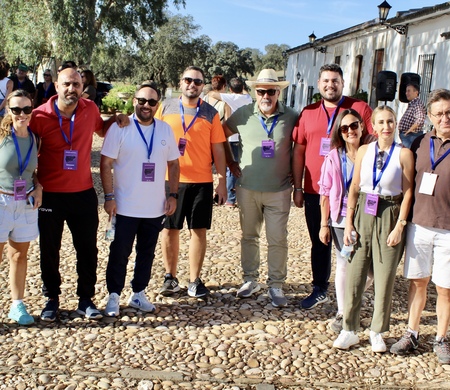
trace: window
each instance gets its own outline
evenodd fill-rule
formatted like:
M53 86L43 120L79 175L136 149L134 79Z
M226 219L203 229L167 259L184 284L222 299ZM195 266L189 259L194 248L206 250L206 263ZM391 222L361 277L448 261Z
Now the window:
M314 88L313 86L309 86L308 88L307 101L307 105L312 104L313 100L313 96Z
M340 65L341 61L341 56L336 56L334 62L335 64Z
M421 77L421 85L419 97L426 107L428 95L431 91L431 87L434 63L435 54L429 54L427 55L419 55L418 72L417 72Z
M293 84L292 86L290 98L291 98L290 101L290 107L292 107L292 109L295 105L296 89L296 85Z
M372 71L372 81L371 86L370 103L370 107L374 109L377 105L376 94L377 80L377 76L379 72L383 70L384 50L385 49L379 49L375 50L373 70Z

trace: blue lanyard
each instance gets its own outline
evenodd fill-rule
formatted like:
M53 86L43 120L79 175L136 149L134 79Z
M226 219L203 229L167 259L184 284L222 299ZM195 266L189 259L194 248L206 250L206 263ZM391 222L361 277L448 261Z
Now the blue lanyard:
M393 142L388 155L384 164L377 177L376 178L377 163L378 147L378 143L375 144L375 155L373 167L373 189L374 191L376 187L380 181L383 174L387 167L389 163L394 149L396 144L397 143Z
M22 163L22 158L16 134L14 129L12 126L12 137L15 145L16 153L17 151L19 170L19 175L21 179L22 175L29 163L34 143L34 138L29 127L27 127L28 132L31 140L31 143L26 156L25 160L26 161Z
M337 115L340 107L342 104L345 98L343 95L336 108L332 114L331 119L330 117L326 108L325 109L324 100L322 100L322 108L325 112L327 116L328 121L327 132L327 136L330 135L331 131L332 128Z
M347 178L347 160L345 148L342 152L341 158L342 162L342 171L344 184L345 188L345 192L348 193L349 188L353 177L354 168L354 164L352 167L349 178Z
M181 98L180 96L179 104L180 108L180 112L182 124L184 132L185 135L188 131L193 125L198 116L199 112L200 104L200 99L198 99L196 111L196 113L192 120L186 129L186 126L184 114L184 108L182 104Z
M431 168L433 172L435 170L437 165L449 154L450 154L450 149L445 152L437 161L435 161L434 156L435 153L434 146L433 138L430 137L430 154Z
M69 137L68 139L63 130L62 123L63 123L63 119L60 113L60 112L55 99L54 104L54 108L59 120L59 124L61 133L65 141L71 148L72 150L72 140L74 128L74 123L75 119L76 109L74 111L71 117L70 122L70 130Z
M143 140L146 145L148 152L147 156L149 161L152 152L153 146L153 141L156 128L156 123L155 119L153 122L154 124L153 131L150 138L150 143L147 143L147 141L136 118L134 114L133 115L133 119L136 126Z
M269 137L275 127L278 120L279 115L277 114L278 115L274 116L272 124L270 130L268 129L264 120L260 115L259 117L260 121L262 126L266 132Z

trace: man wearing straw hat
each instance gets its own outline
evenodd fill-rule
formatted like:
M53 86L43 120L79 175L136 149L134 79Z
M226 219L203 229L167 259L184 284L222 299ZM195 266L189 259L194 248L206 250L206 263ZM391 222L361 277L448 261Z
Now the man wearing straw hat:
M287 87L289 83L285 81L278 81L276 73L273 69L263 69L255 81L246 81L247 85L255 89L256 103L243 106L233 113L224 126L227 137L239 132L241 139L240 167L231 171L238 172L239 177L236 184L236 192L239 208L242 233L241 246L241 263L243 270L244 283L238 291L237 296L242 298L251 296L262 288L258 284L260 260L260 251L259 242L262 225L265 221L268 246L268 294L274 307L287 306L287 301L282 289L287 273L288 246L287 241L287 225L290 208L290 199L292 188L290 181L292 142L291 135L298 116L297 112L278 101L281 90Z

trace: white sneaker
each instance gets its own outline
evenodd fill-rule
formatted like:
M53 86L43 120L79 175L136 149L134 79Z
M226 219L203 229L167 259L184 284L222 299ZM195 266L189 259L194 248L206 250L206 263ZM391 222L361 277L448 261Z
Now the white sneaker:
M385 352L387 348L386 347L385 343L382 337L382 333L377 333L373 331L370 331L370 342L372 346L372 351L375 352L380 353Z
M274 307L285 307L287 304L287 300L281 288L275 288L273 287L268 289L268 295L271 299L273 301L271 302Z
M251 296L255 293L259 291L261 287L260 286L256 281L246 281L240 288L237 292L237 297L242 298L246 298Z
M349 331L342 329L337 339L334 341L333 346L334 348L343 349L349 349L350 347L359 343L359 337L353 331Z
M119 315L120 303L120 296L116 293L111 293L108 298L104 312L105 316L111 317L115 317Z
M138 309L145 312L150 312L150 313L154 312L156 308L155 307L151 302L149 302L145 294L144 290L142 291L137 293L133 293L130 297L128 301L128 305L131 307Z

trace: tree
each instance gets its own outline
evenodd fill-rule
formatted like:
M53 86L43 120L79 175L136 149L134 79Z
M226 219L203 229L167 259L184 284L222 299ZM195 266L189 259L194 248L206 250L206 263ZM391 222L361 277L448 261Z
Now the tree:
M276 70L283 70L285 67L285 60L282 53L290 48L288 45L284 44L279 45L275 44L270 44L265 46L266 54L263 58L263 68L272 68Z
M80 64L90 64L93 52L98 43L112 36L122 37L125 41L129 36L136 41L147 39L153 35L155 28L166 21L164 11L167 7L168 0L38 0L26 2L15 0L11 0L9 3L2 1L1 14L3 24L2 28L8 31L19 30L23 28L30 32L29 36L30 40L45 38L46 45L55 57L74 60ZM7 34L2 34L10 41L2 43L12 51L12 46L18 42L9 38ZM171 0L177 7L185 5L185 0ZM30 56L36 56L36 48L30 44ZM24 13L24 17L19 20L15 17L18 12ZM40 30L36 31L37 24L43 30L42 35ZM10 53L5 50L9 58Z

